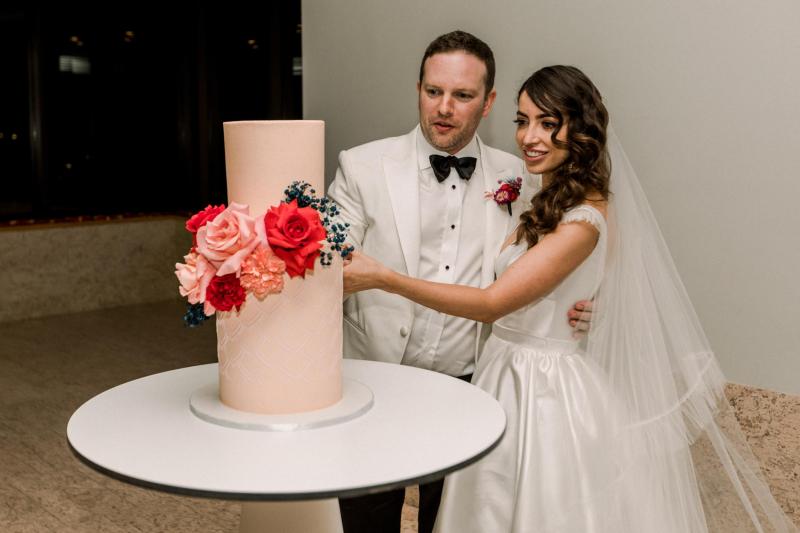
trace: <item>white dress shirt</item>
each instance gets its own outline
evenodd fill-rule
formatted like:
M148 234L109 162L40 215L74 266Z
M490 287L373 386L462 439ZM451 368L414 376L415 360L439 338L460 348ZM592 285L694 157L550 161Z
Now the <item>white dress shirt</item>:
M418 277L430 281L475 286L480 286L485 220L485 204L479 147L475 136L455 157L476 157L476 167L470 181L462 180L453 168L447 179L439 184L432 170L429 158L431 154L450 155L432 148L418 128L417 142L420 213L420 257ZM402 363L456 376L473 373L475 346L477 339L477 325L475 321L448 315L415 304L413 321Z

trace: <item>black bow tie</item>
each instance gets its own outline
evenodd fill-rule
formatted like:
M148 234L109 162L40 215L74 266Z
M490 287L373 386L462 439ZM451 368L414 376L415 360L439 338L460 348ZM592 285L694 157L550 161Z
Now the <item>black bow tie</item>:
M443 182L449 175L451 167L455 169L461 179L469 180L474 172L476 164L476 157L467 157L457 158L453 156L434 155L430 155L430 161L433 171L439 183Z

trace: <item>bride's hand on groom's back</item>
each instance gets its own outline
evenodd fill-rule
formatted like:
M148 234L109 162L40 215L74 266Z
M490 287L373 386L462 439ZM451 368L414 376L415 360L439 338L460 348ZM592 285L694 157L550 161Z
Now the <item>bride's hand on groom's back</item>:
M386 273L391 272L384 265L369 256L359 252L353 252L345 262L344 267L344 295L370 289L381 288L381 282Z

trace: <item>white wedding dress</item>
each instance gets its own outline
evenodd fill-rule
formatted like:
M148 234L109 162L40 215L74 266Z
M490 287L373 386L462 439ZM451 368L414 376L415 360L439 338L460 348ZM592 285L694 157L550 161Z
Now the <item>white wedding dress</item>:
M622 496L621 474L615 466L610 450L616 449L615 431L609 411L613 397L601 369L584 356L565 317L575 302L593 296L602 279L607 247L606 223L601 213L591 206L581 205L566 213L561 222L587 221L599 230L598 242L589 257L547 296L497 320L477 364L472 383L496 397L507 415L506 433L498 447L478 463L447 478L436 530L443 533L562 532L589 533L635 531L620 528L617 519L609 515L609 490ZM527 251L526 242L505 248L495 261L497 277Z
M598 244L586 260L545 297L496 321L478 360L472 382L497 399L507 415L507 430L497 447L479 462L447 477L435 529L439 533L798 533L797 528L774 500L724 394L725 379L684 288L637 177L616 136L610 131L608 146L612 171L607 219L591 205L579 205L564 214L561 223L588 222L599 230ZM594 298L591 330L585 342L574 341L566 316L575 301ZM496 259L495 268L498 277L528 250L525 242L505 248Z
M675 409L643 421L637 418L644 409L619 393L604 359L585 351L565 319L574 302L595 296L607 274L609 239L608 223L596 208L582 204L564 214L561 223L589 222L599 230L598 244L586 260L545 297L496 321L477 364L472 383L497 398L507 416L506 432L497 447L481 461L446 478L442 502L435 528L435 533L671 533L796 532L795 528L773 500L723 395L709 393L711 382L717 391L725 381L711 354L697 356L702 365L686 363L691 378ZM528 250L525 243L506 247L494 262L498 277ZM636 351L625 351L630 358L656 365ZM604 329L600 315L593 317L593 331ZM637 398L644 406L649 396L641 393ZM629 371L624 367L614 369L617 375Z

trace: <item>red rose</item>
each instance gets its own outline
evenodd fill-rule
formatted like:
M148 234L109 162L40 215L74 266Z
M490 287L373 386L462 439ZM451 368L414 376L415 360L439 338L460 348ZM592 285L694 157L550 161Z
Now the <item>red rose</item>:
M214 308L220 311L229 311L235 307L238 312L246 297L246 294L235 274L229 274L222 276L215 276L209 284L206 290L206 300L212 304Z
M214 219L218 215L225 210L225 204L214 207L210 205L190 218L186 223L185 227L191 233L196 234L199 228L205 226L207 222Z
M274 253L286 263L286 272L292 277L300 276L305 277L306 269L313 269L315 260L319 256L322 245L320 241L326 238L327 233L320 220L319 214L313 207L306 207L298 208L296 199L289 203L282 203L267 212L264 219L264 225L268 242Z

